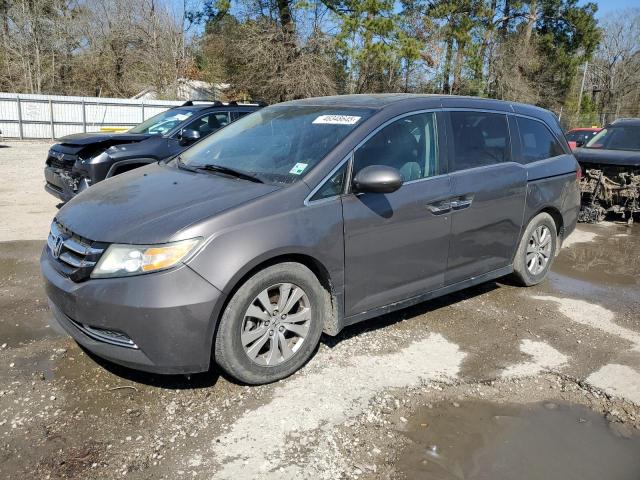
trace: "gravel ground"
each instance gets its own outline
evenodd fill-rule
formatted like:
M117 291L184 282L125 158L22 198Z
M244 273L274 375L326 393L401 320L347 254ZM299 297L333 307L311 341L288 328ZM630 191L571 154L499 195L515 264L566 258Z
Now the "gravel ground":
M0 137L0 168L3 173L3 181L0 185L0 242L19 240L39 240L46 237L50 223L56 211L56 205L60 202L52 196L44 191L44 177L43 172L44 164L51 142L28 141L19 142L15 141L3 141Z
M215 370L194 376L158 376L131 371L89 356L67 337L48 326L49 316L39 278L38 257L57 201L42 191L42 165L48 144L16 143L0 150L0 164L9 170L10 180L0 195L0 476L4 478L132 478L136 479L237 478L403 478L402 457L417 443L408 432L417 411L442 402L453 404L479 400L497 405L560 402L581 405L604 415L617 435L632 436L640 425L640 230L612 223L579 227L556 260L548 282L525 290L502 281L489 283L348 328L337 337L323 337L318 353L300 373L275 384L257 387L240 386ZM441 478L463 478L454 474Z

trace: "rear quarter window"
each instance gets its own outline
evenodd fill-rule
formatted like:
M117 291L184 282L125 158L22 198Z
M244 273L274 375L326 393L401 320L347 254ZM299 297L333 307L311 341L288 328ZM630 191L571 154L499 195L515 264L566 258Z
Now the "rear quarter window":
M521 117L516 118L519 131L523 163L528 163L554 157L565 153L561 145L545 124L539 121Z

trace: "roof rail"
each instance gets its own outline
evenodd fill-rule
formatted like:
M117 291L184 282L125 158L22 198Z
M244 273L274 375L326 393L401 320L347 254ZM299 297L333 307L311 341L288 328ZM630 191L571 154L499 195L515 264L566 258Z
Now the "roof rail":
M617 118L610 123L613 124L614 124L621 121L636 121L640 120L640 118L636 117L620 117L622 118Z
M219 100L189 100L180 105L184 107L189 106L193 106L199 104L211 104L211 106L232 106L251 105L255 105L260 107L264 107L268 105L267 102L250 100L244 101L233 100L225 103ZM197 101L199 103L193 103Z

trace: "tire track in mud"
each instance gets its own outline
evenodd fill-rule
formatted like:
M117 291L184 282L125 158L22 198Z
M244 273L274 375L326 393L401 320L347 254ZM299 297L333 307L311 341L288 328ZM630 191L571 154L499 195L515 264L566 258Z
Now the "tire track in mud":
M529 298L541 301L553 302L557 304L559 312L572 321L579 324L602 331L630 343L630 352L637 354L640 350L640 333L619 325L614 321L616 316L613 312L599 305L582 300L549 296L533 296ZM611 363L603 366L585 378L588 383L612 395L621 397L640 405L640 374L638 370L640 363L634 366Z

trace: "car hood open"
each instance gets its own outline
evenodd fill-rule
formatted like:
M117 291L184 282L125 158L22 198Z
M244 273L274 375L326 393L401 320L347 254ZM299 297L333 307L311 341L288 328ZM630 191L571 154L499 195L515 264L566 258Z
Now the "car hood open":
M112 243L150 244L166 242L182 229L194 223L235 207L278 189L277 186L255 183L214 174L196 173L161 164L153 164L114 177L99 183L76 197L63 207L56 217L59 222L74 233L90 240Z
M58 140L58 143L65 145L71 145L84 146L94 144L110 142L116 144L122 142L122 143L140 141L150 137L152 135L138 134L131 134L126 132L124 133L82 133L74 134L63 137Z

